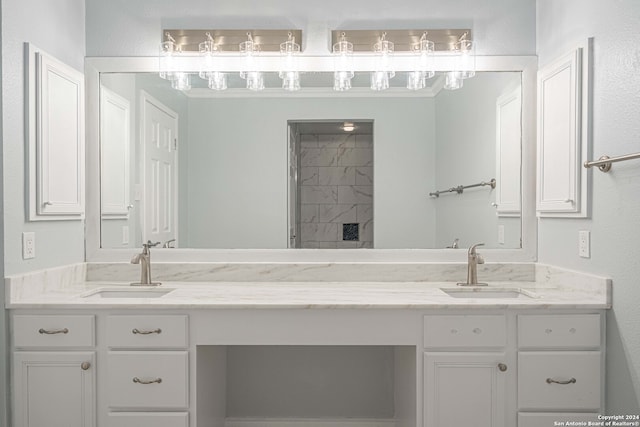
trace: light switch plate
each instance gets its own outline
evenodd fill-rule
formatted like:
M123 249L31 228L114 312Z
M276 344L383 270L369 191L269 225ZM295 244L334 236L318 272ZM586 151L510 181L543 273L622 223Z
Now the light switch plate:
M22 232L22 239L23 259L30 259L35 258L35 232Z
M584 230L579 230L579 240L578 244L579 248L579 256L585 258L590 258L590 231Z

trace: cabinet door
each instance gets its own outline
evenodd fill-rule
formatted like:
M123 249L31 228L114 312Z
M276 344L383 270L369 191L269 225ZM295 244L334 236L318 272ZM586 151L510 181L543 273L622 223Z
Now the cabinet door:
M94 361L95 357L93 352L14 352L14 425L22 427L95 427L95 376Z
M470 353L424 353L424 394L425 398L424 413L425 427L456 427L463 426L486 427L504 427L506 415L506 387L509 370L503 371L506 367L506 353Z

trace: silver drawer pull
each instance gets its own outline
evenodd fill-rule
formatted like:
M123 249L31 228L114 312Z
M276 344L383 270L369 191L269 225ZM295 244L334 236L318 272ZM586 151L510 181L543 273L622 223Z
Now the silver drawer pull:
M162 332L163 331L159 328L152 330L140 330L136 328L135 327L132 331L133 334L140 334L144 335L155 334L161 334Z
M498 369L502 372L504 372L508 370L507 365L503 363L499 363L498 365Z
M137 377L134 377L133 380L134 383L142 384L144 385L157 383L158 384L162 383L162 379L161 378L157 378L152 380L142 380Z
M41 328L40 328L38 332L41 334L50 334L48 335L57 334L65 334L69 333L69 329L68 328L58 329L53 329L49 330Z
M91 366L90 362L82 362L81 365L81 369L84 370L88 370Z
M476 334L481 334L482 332L483 331L479 328L475 328L471 331Z
M563 380L556 380L551 378L547 378L546 381L549 384L556 383L554 384L566 385L576 383L577 380L574 378L570 378L572 379L561 381Z

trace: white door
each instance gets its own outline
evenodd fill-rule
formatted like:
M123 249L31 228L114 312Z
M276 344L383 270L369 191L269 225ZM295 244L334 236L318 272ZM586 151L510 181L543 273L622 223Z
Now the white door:
M513 375L516 370L509 370L504 353L458 353L425 353L424 362L424 388L425 398L424 413L425 427L458 427L462 426L485 427L505 427L506 409L506 387L507 375Z
M172 246L177 246L177 139L178 115L170 109L147 94L143 92L141 101L143 122L142 127L143 165L144 210L142 228L143 232L143 242L149 241L165 243L175 239L176 241Z
M14 412L14 425L22 427L95 427L95 373L93 352L14 352L14 377L15 383Z

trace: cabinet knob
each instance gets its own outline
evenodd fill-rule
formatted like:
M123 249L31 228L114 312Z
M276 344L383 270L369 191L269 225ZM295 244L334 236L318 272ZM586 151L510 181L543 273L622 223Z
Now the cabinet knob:
M498 369L502 372L504 372L508 370L507 365L503 363L499 363L498 365Z
M481 334L482 332L483 331L479 328L474 328L473 331L473 333L477 334Z
M86 371L87 370L91 367L91 366L90 362L82 362L81 365L81 369Z

